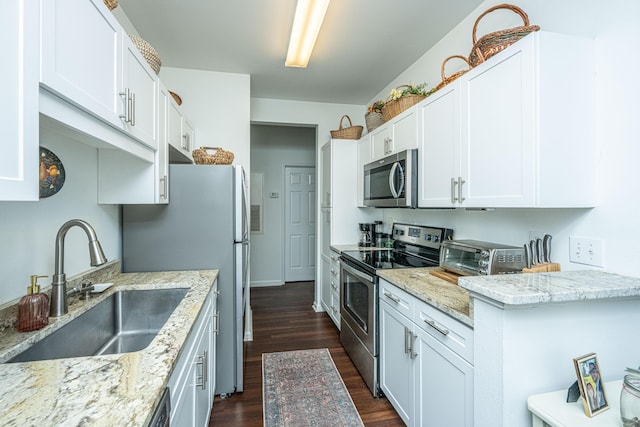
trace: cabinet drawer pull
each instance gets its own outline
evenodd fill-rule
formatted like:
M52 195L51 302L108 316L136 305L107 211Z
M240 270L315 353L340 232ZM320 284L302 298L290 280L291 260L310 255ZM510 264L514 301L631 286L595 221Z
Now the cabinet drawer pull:
M334 291L338 291L339 290L337 286L336 285L332 283L331 286L331 287Z
M435 321L427 319L424 319L424 322L439 332L443 335L447 335L449 332L449 330L438 326L439 325L436 325Z
M384 296L385 296L389 299L396 303L396 304L400 303L400 299L392 294L388 292L384 292Z

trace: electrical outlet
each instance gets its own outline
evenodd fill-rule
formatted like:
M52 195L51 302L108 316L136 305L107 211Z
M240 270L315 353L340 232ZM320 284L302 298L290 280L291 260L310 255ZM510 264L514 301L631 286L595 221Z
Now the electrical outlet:
M600 239L582 237L570 236L570 261L572 262L600 267L604 267L603 258L603 241Z

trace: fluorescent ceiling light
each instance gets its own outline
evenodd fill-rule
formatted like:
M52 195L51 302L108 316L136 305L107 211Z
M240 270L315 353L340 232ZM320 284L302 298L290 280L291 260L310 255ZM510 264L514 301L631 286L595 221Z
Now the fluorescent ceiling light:
M330 0L298 0L295 13L285 65L289 67L307 67L313 49Z

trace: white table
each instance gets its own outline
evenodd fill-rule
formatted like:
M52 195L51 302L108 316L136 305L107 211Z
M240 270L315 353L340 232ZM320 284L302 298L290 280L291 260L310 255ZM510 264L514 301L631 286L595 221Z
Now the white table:
M590 418L586 415L581 398L572 403L566 403L567 390L563 390L534 395L528 397L528 408L532 415L532 427L615 427L622 426L620 415L619 402L622 380L618 380L605 383L604 388L609 407L610 408Z

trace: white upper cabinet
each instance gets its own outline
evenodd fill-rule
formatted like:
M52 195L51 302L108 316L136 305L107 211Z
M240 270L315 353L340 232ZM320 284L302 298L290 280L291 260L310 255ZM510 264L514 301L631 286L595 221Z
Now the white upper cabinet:
M101 0L45 0L40 2L42 10L41 51L42 60L40 80L43 87L97 118L126 133L153 149L157 148L157 77Z
M41 0L42 15L41 54L42 59L40 81L42 86L79 107L116 127L123 127L123 122L120 116L123 112L124 99L118 94L123 91L122 74L122 34L118 22L106 8L101 0Z
M371 135L367 134L358 141L357 164L357 174L356 178L357 186L357 203L358 207L365 207L364 200L364 165L372 161L372 154Z
M179 106L173 97L169 97L167 124L168 123L167 133L170 157L170 162L181 163L193 163L192 151L195 147L193 146L194 140L194 130L190 123L184 116Z
M594 99L593 41L586 39L536 31L467 73L419 104L419 151L420 173L419 207L463 207L480 208L503 207L595 207L596 149L592 130Z
M390 121L385 123L371 132L371 140L373 161L403 150L418 147L417 130L417 107L414 106L393 117Z
M155 73L146 62L136 47L128 37L123 37L123 78L124 98L128 95L130 99L124 112L129 114L129 119L124 119L124 129L142 142L155 149L158 144L157 110L158 106L158 79Z
M0 200L39 200L38 175L39 130L38 97L38 36L39 32L38 21L38 3L31 1L1 1L0 6L0 37L3 41L4 66L0 67L0 88L4 99L0 106L0 121L3 131L3 137L0 143Z
M460 174L460 155L461 127L460 114L461 102L460 81L454 81L429 97L418 105L420 143L418 153L418 172L419 176L418 197L420 207L441 207L456 206L453 197L453 182Z

